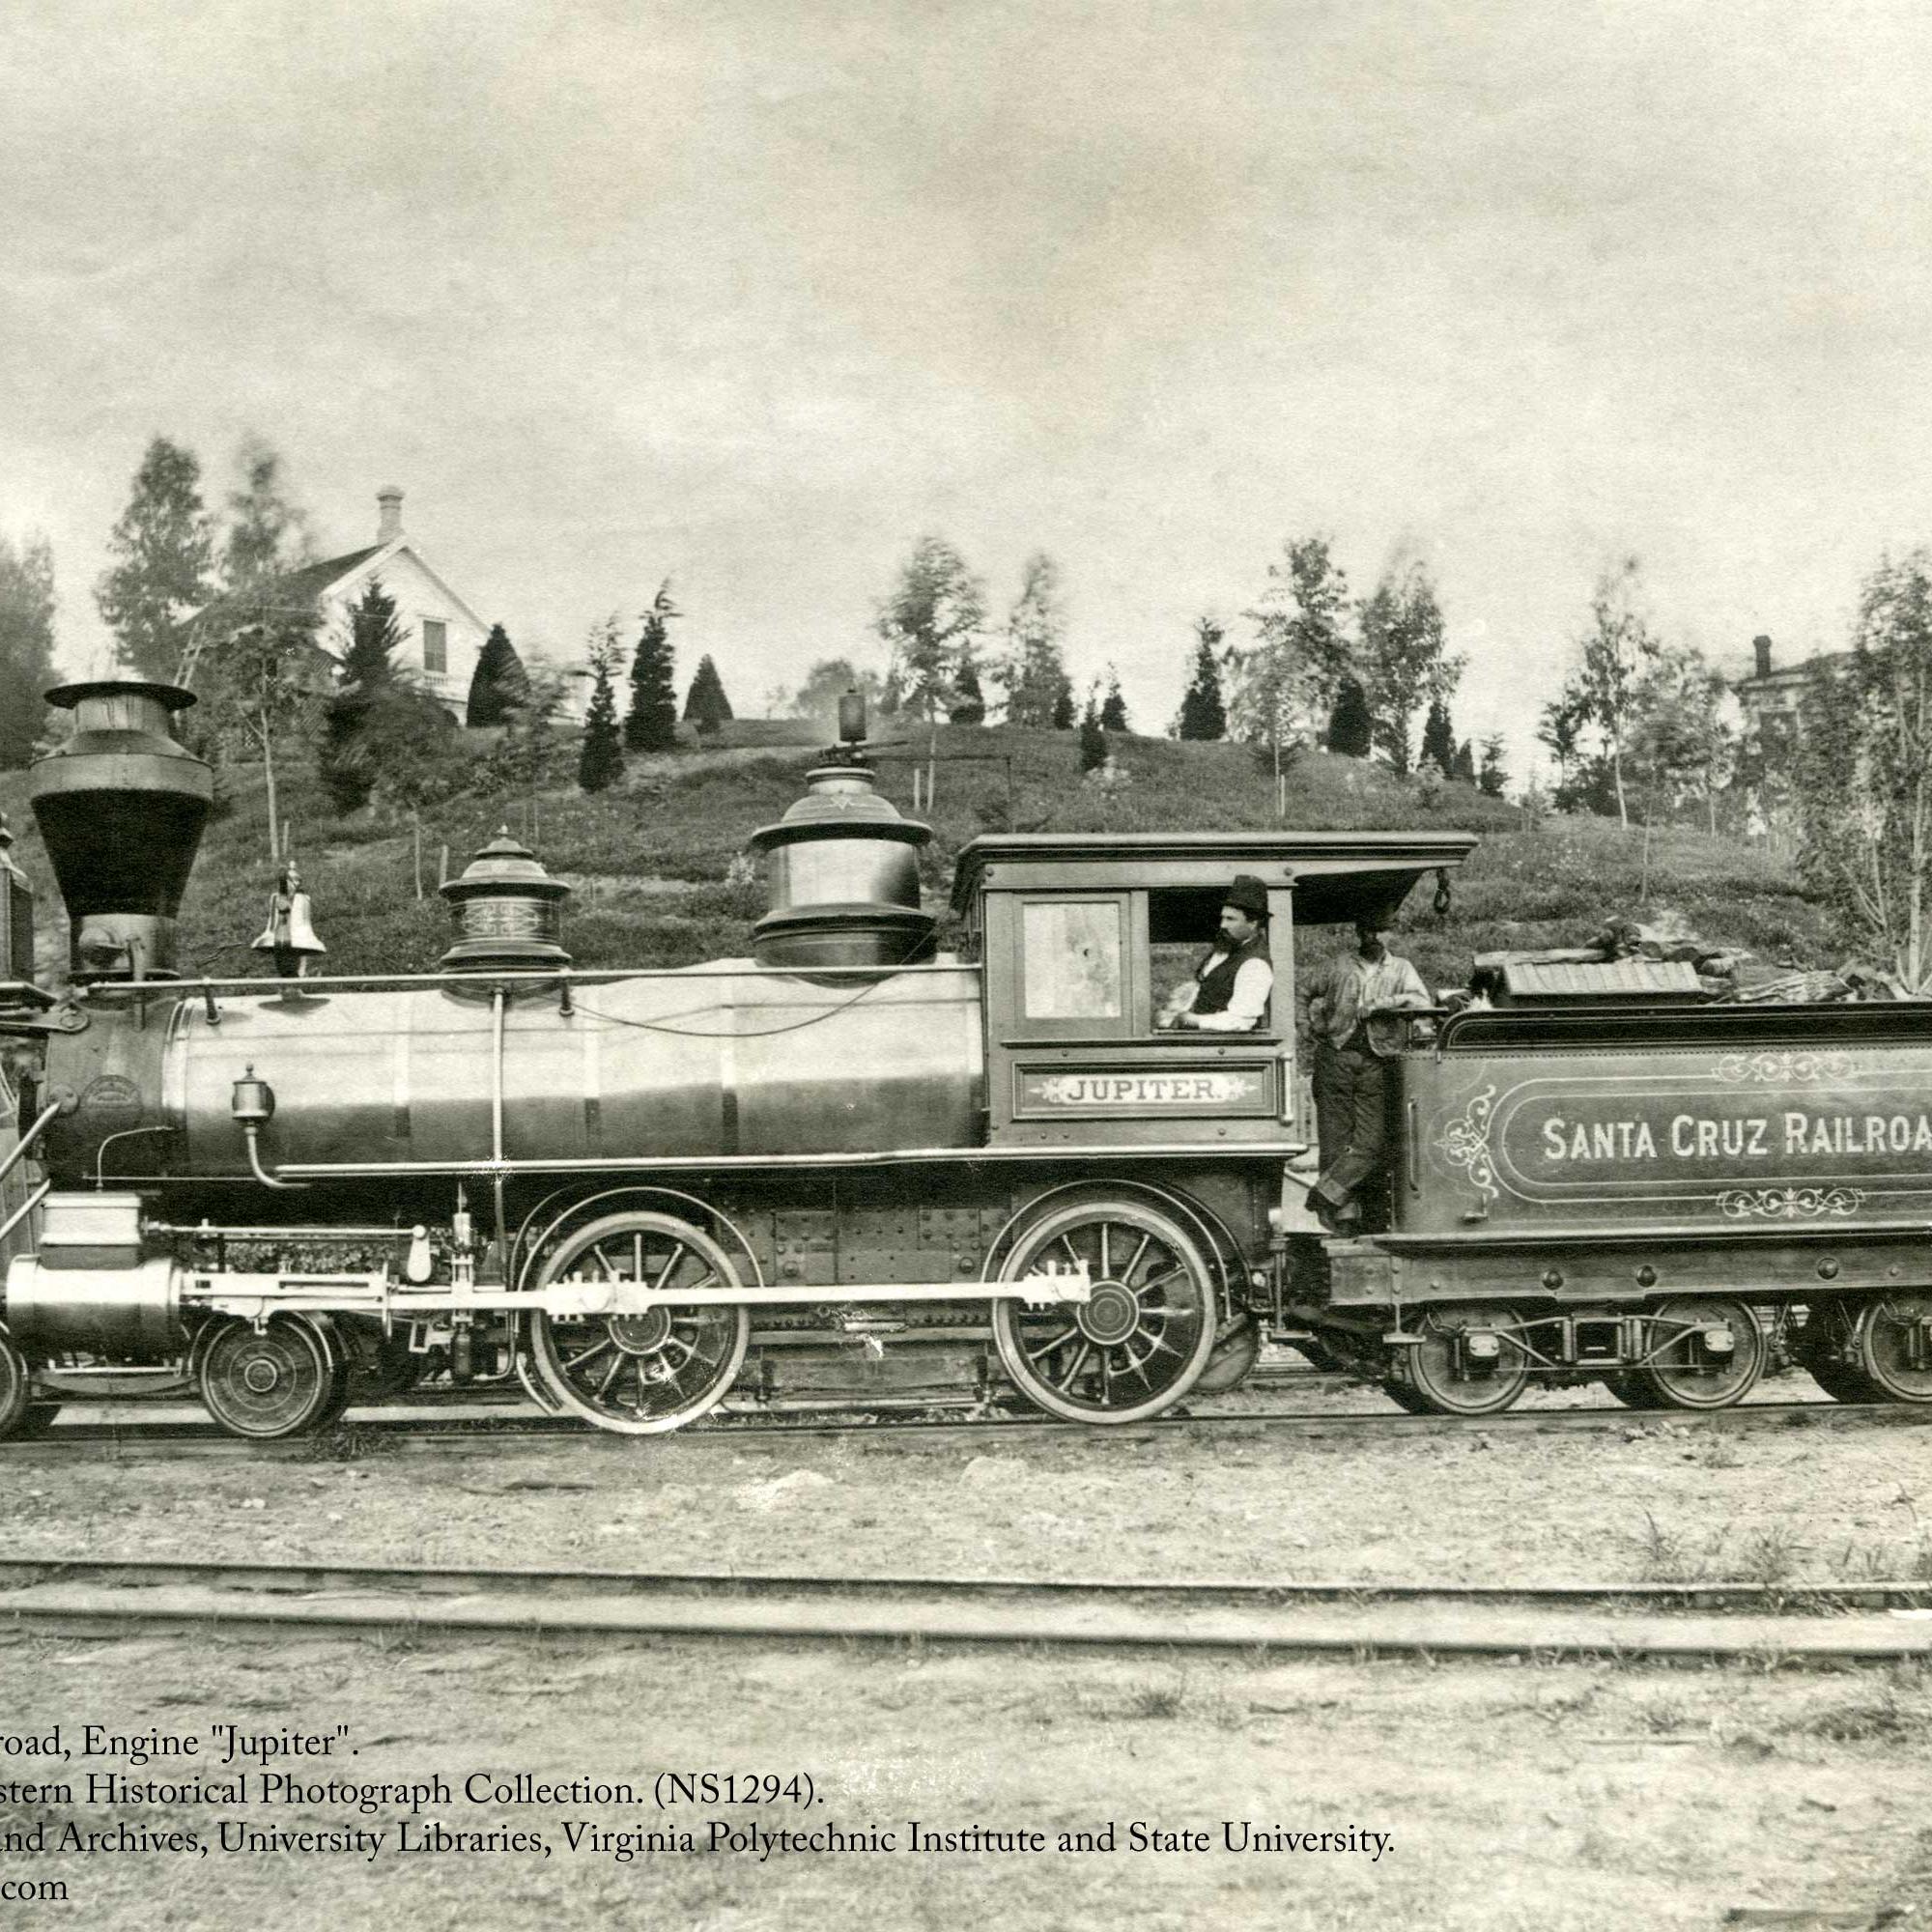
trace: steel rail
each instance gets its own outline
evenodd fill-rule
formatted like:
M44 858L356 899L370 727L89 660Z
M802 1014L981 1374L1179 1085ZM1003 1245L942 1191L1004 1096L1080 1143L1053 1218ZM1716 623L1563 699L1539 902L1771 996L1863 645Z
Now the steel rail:
M196 1585L293 1594L376 1589L436 1596L490 1591L537 1596L641 1596L711 1593L749 1599L786 1596L877 1599L902 1595L955 1598L1167 1598L1218 1607L1238 1605L1444 1603L1471 1606L1507 1605L1767 1612L1797 1608L1814 1614L1932 1605L1932 1579L1766 1583L1743 1580L1530 1583L1402 1582L1383 1579L1264 1579L1234 1577L877 1576L719 1570L639 1571L516 1565L490 1567L402 1565L355 1560L299 1561L95 1557L55 1554L0 1556L0 1594L52 1581L138 1589Z
M1742 1598L1748 1615L1702 1605L1636 1614L1628 1602L1531 1599L1516 1605L1439 1594L1392 1602L1372 1587L1326 1601L1238 1594L1222 1584L1000 1582L990 1588L954 1579L884 1578L829 1588L827 1577L627 1578L608 1573L417 1572L382 1566L137 1565L14 1559L0 1582L0 1615L17 1628L101 1636L162 1633L327 1631L343 1636L392 1631L633 1639L681 1637L762 1642L940 1642L984 1646L1237 1654L1259 1663L1283 1656L1572 1660L1833 1667L1920 1660L1932 1651L1932 1625L1826 1605L1807 1614L1799 1592L1776 1603Z
M1913 1427L1932 1425L1932 1408L1899 1405L1754 1404L1715 1411L1634 1411L1620 1407L1512 1411L1479 1418L1374 1412L1261 1411L1165 1416L1105 1430L1045 1417L874 1421L706 1419L667 1436L642 1439L599 1430L575 1418L511 1414L449 1415L427 1423L368 1415L343 1422L331 1435L260 1442L227 1436L202 1421L54 1424L49 1435L0 1443L0 1461L65 1463L88 1449L115 1459L294 1461L312 1463L369 1456L497 1453L508 1441L548 1441L611 1454L655 1455L675 1444L844 1438L951 1437L979 1444L1048 1437L1070 1443L1147 1442L1174 1433L1246 1429L1311 1439L1337 1436L1452 1435L1473 1432L1539 1435L1627 1430L1646 1433L1662 1424L1686 1433L1779 1428Z

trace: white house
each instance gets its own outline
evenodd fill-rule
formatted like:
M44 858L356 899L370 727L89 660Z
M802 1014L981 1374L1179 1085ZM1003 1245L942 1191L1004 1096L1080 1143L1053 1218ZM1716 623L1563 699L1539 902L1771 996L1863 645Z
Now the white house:
M271 597L278 603L306 605L313 598L323 613L317 640L338 659L349 646L352 608L377 581L397 605L396 620L404 639L393 660L398 671L443 705L459 724L464 723L471 678L488 633L488 625L442 579L401 526L402 488L389 484L378 492L379 518L376 543L284 575L260 589L221 600L201 615L244 614L259 596Z

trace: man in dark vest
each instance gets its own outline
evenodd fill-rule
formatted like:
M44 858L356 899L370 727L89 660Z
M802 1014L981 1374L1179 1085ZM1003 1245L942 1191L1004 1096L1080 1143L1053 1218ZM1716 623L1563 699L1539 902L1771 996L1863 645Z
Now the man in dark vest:
M1400 1050L1400 1032L1372 1027L1372 1015L1429 1009L1435 1004L1412 964L1389 952L1384 919L1368 917L1356 920L1354 952L1338 956L1326 969L1312 976L1305 988L1314 1052L1313 1079L1322 1174L1308 1197L1312 1209L1331 1233L1351 1234L1362 1226L1359 1191L1382 1173L1388 1142L1389 1055Z
M1156 1022L1163 1029L1224 1032L1253 1031L1264 1022L1274 980L1264 933L1268 916L1267 890L1259 876L1237 875L1224 896L1218 938L1189 979L1172 992Z

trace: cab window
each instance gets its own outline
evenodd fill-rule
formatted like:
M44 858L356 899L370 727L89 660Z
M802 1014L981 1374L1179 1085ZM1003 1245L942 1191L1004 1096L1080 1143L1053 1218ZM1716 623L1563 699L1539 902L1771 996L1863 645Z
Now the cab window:
M1154 1034L1156 1021L1175 990L1188 981L1216 942L1223 899L1220 887L1154 890L1147 893L1149 970L1146 976L1147 1009L1140 1022L1144 1030ZM1279 983L1256 1032L1270 1034L1281 989ZM1159 1033L1157 1037L1186 1040L1192 1037L1184 1034Z
M1022 911L1023 980L1023 1014L1030 1021L1119 1021L1125 1009L1125 943L1123 906L1117 898L1029 901Z

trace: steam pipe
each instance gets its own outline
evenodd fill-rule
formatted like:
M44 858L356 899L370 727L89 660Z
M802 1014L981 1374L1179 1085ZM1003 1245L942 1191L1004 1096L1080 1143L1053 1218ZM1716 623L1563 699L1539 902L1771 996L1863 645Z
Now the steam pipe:
M42 1183L39 1187L0 1227L0 1241L4 1241L20 1222L26 1218L45 1200L52 1190L52 1181L48 1180Z
M268 1172L261 1159L259 1139L261 1122L253 1121L243 1121L242 1125L250 1168L256 1179L266 1186L276 1190L298 1191L308 1186L309 1182L282 1179Z
M62 1112L67 1099L65 1095L48 1103L12 1151L0 1162L0 1184L4 1182L31 1149L35 1142L55 1118Z

